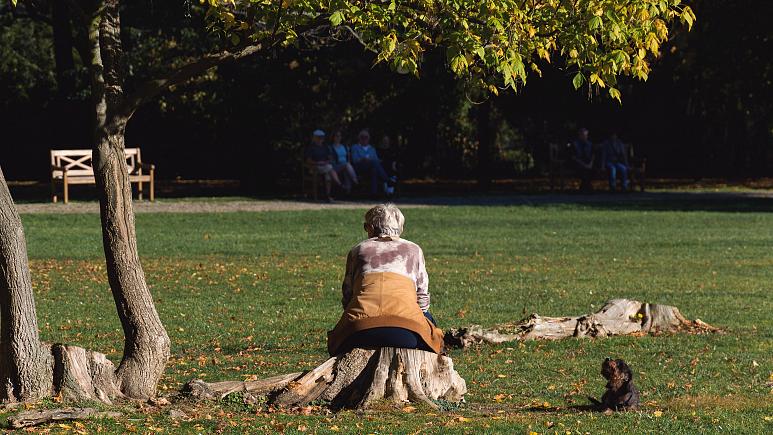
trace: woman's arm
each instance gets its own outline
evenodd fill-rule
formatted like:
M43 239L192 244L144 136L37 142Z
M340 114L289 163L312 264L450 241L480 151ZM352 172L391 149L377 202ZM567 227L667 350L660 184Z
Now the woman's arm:
M417 290L417 301L420 308L423 312L427 312L429 310L430 302L430 294L428 288L429 280L425 265L425 261L423 251L419 247L416 282Z
M353 251L350 251L347 257L346 268L344 277L342 285L342 305L344 310L350 301L352 296L353 274L354 262L352 257Z

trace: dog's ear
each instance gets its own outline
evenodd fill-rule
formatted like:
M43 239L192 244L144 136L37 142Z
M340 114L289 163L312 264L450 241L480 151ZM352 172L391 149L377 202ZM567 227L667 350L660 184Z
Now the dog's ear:
M632 371L628 365L622 360L618 360L616 361L618 369L618 370L626 376L628 382L633 380L633 375Z

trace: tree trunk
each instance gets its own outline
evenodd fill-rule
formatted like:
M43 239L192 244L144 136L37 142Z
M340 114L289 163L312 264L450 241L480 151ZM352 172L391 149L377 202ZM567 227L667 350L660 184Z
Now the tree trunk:
M30 401L51 395L57 395L76 400L99 400L109 404L111 398L120 397L115 376L114 365L101 353L89 351L75 346L55 345L51 346L43 343L39 339L35 305L22 224L13 202L1 169L0 171L0 365L0 402Z
M104 248L108 278L124 333L124 354L117 373L120 390L126 395L133 398L148 398L153 396L170 354L170 340L155 308L138 255L131 190L124 154L124 123L112 130L108 127L98 130L97 144L93 151L96 182L98 188Z
M143 399L153 396L170 354L170 341L156 310L140 262L137 248L130 182L124 154L124 140L125 126L134 110L126 110L123 89L124 64L120 35L119 0L106 0L90 24L89 37L92 62L92 93L94 100L96 122L94 147L92 157L96 183L99 197L103 240L108 278L124 333L124 354L116 373L120 391L128 397Z
M39 338L34 297L28 263L25 238L21 221L12 199L1 169L0 170L0 369L0 401L7 402L37 399L50 393L52 385L52 356L41 343Z

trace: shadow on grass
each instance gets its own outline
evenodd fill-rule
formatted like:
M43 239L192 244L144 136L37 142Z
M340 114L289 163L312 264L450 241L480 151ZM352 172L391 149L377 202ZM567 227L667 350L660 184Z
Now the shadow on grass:
M607 210L652 211L704 211L727 212L773 212L773 193L727 192L647 192L618 194L603 193L591 194L552 194L499 196L487 195L435 197L405 197L395 201L399 204L447 206L513 206L522 205L539 207L569 205L592 209Z

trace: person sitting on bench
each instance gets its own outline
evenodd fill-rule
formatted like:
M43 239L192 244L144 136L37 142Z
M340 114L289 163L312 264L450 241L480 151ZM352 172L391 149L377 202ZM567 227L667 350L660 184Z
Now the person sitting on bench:
M344 311L335 328L328 333L328 350L331 355L338 355L354 348L396 347L422 350L440 353L443 343L443 335L429 311L430 299L427 274L422 250L417 244L401 238L405 217L394 204L384 204L372 208L366 212L364 226L369 238L354 246L348 254L345 274L342 286L342 303Z
M374 196L378 194L379 185L382 185L386 195L392 195L394 192L394 187L389 185L387 182L397 180L391 180L383 167L376 150L369 142L370 136L368 130L362 130L358 136L358 143L351 146L351 157L354 167L358 174L369 174L371 178L370 193Z
M628 172L628 162L626 148L622 141L619 140L617 133L613 132L610 137L602 144L602 167L608 171L609 179L609 187L610 191L615 192L616 188L616 182L617 174L619 174L622 182L622 192L627 191L629 187Z
M593 146L589 139L589 132L587 128L581 128L578 132L578 137L573 143L573 155L572 160L581 179L581 183L580 190L585 192L592 191L592 186L591 181L593 174L593 165L594 161Z
M333 158L333 166L336 173L342 181L342 185L347 194L351 192L352 184L360 184L356 173L350 162L350 149L342 143L342 135L341 131L336 131L333 136L333 140L329 147Z
M332 157L330 154L329 148L323 145L325 135L324 131L317 129L312 133L312 142L304 151L304 157L307 163L315 175L323 175L325 180L325 188L326 196L329 202L333 201L331 193L331 180L340 187L341 183L332 165Z

